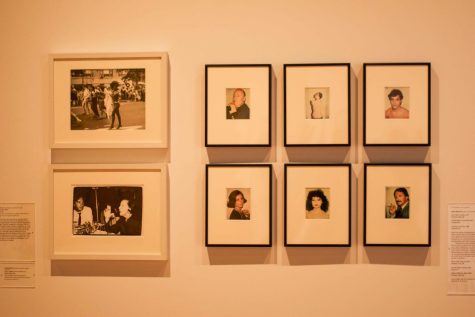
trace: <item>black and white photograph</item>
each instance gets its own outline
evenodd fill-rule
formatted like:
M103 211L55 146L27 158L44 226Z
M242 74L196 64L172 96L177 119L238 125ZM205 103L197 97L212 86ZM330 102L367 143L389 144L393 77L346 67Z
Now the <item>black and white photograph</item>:
M320 87L318 88L305 88L305 99L306 103L305 110L305 119L330 119L330 112L329 105L330 107L329 98L329 87Z
M386 218L391 219L396 219L394 218L402 219L406 219L410 218L410 187L399 186L401 187L386 187L386 207L385 214Z
M227 191L227 218L231 220L250 220L251 218L250 205L251 207L251 188L229 188L225 191Z
M98 186L96 187L74 187L73 193L72 210L73 213L72 222L73 235L141 235L142 227L142 188L133 186Z
M146 74L144 68L132 68L128 69L71 69L71 98L70 102L71 112L71 130L80 130L145 129L145 123L146 91Z
M126 53L58 54L50 55L50 144L51 148L168 148L169 116L169 77L168 54L164 52L150 53Z
M330 219L330 188L306 188L306 196L305 207L306 211L305 216L306 219Z

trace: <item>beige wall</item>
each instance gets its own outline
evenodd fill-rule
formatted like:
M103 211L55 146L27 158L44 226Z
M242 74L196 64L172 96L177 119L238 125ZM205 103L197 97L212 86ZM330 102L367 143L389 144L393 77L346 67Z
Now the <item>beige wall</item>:
M382 316L475 316L475 297L447 296L447 203L475 201L475 137L473 89L475 85L475 3L471 1L300 1L108 1L48 1L2 0L0 4L0 68L2 72L0 129L1 141L1 168L0 201L35 202L37 207L38 239L37 288L29 290L0 289L0 316L8 316ZM152 162L170 159L170 260L168 264L152 263L51 262L48 255L50 245L48 169L51 157L53 162ZM138 52L169 51L171 67L171 151L147 150L123 151L119 150L51 152L48 148L48 53ZM274 162L276 178L276 198L274 247L270 249L208 249L204 247L204 164L229 161ZM351 162L358 182L353 185L358 200L354 200L353 247L348 249L317 248L287 249L283 247L283 163L288 161ZM270 149L241 150L238 154L228 149L204 149L204 67L205 63L271 63L276 77L274 146ZM363 149L361 145L362 99L362 62L403 62L431 61L432 65L432 146L428 149ZM362 162L433 162L433 246L429 248L362 248ZM349 149L284 149L283 144L283 63L352 62L354 91L353 146Z

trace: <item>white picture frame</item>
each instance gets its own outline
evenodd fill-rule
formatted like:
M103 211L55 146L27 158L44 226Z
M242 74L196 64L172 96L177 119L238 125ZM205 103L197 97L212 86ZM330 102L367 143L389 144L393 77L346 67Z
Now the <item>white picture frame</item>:
M52 259L83 260L168 260L168 199L167 168L165 164L53 164L50 169L51 195L51 223L52 227L51 246ZM92 234L84 235L73 234L72 228L74 219L73 212L74 189L83 186L133 186L140 187L142 192L141 213L141 232L137 235L124 235L118 234L96 235Z
M52 54L49 58L50 88L49 96L50 100L50 148L168 148L169 77L168 54L164 53L125 53L103 54ZM117 112L122 112L122 126L113 124L112 118L119 117L110 112L116 103L107 103L111 109L106 111L103 101L103 112L99 111L100 106L91 106L90 98L83 98L85 104L76 104L77 95L84 95L85 86L92 90L99 89L105 92L110 86L112 81L116 81L125 92L121 94L120 105ZM142 70L143 76L140 80L122 79L124 70ZM83 90L76 93L76 87Z

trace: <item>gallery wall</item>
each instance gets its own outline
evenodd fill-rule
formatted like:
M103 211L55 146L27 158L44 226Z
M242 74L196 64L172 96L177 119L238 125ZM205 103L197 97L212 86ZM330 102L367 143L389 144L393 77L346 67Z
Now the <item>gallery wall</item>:
M0 32L3 44L0 53L2 111L0 117L1 153L0 202L35 202L37 218L37 279L35 289L0 289L0 315L5 316L268 316L473 316L475 312L474 296L447 296L447 204L451 202L473 202L475 183L475 132L473 95L475 63L475 4L471 1L307 1L164 1L142 0L125 2L111 1L45 1L5 0L0 3ZM146 149L49 150L49 53L168 52L170 61L170 146L168 150ZM169 238L170 260L166 262L51 261L51 190L49 180L49 163L169 163ZM419 148L396 147L382 148L362 148L362 87L364 62L432 62L432 146ZM283 243L283 164L287 162L351 163L353 174L352 248L284 248ZM274 167L274 235L272 248L208 248L204 247L205 163L243 162L272 163ZM364 162L433 162L432 211L432 246L428 248L389 247L363 247L363 166ZM221 63L272 63L274 80L272 147L259 149L205 149L204 144L204 65ZM283 63L350 62L352 71L352 146L348 148L283 148Z

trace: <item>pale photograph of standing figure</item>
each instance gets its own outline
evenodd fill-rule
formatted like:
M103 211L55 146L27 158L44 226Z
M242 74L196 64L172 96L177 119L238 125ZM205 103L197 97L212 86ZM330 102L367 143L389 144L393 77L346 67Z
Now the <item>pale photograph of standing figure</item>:
M329 88L305 88L306 102L305 110L306 119L329 119L330 115L329 114Z

